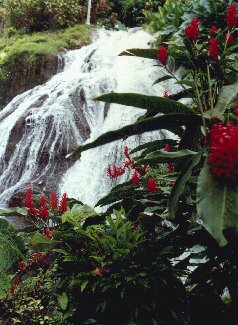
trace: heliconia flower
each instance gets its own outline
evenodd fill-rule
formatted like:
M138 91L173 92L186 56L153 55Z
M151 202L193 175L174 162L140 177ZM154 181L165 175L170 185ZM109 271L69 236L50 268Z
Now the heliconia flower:
M29 188L26 192L26 194L25 205L28 209L32 207L32 190L30 189Z
M41 207L46 207L46 200L45 196L42 196L40 200L40 203Z
M52 192L51 194L50 201L50 205L53 212L55 212L57 210L58 204L58 199L57 194L56 192Z
M165 90L163 96L163 98L168 98L169 96L168 92L169 91Z
M230 32L226 32L228 33L225 35L225 40L227 43L227 45L229 45L234 41L234 37Z
M211 28L210 26L209 33L211 35L212 35L218 31L218 28L216 26L212 26Z
M64 212L68 211L67 210L67 195L65 192L62 196L60 203L59 209L60 211L61 216Z
M167 50L164 46L160 46L160 49L159 47L157 57L161 64L165 66L166 66L167 58L168 55Z
M227 13L226 20L228 28L231 29L231 28L236 27L237 23L236 12L236 6L233 2L229 7L227 11Z
M135 171L134 169L134 172L132 176L132 184L136 186L139 185L139 174L136 169Z
M47 221L49 218L49 214L48 210L46 206L45 206L40 209L39 210L39 216L42 220Z
M199 35L200 29L199 31L199 26L200 20L198 18L194 18L191 23L186 26L184 33L185 37L186 37L191 40L195 43L197 40Z
M167 167L168 173L173 173L174 171L174 163L169 163Z
M166 152L171 152L171 146L168 144L166 144L164 150Z
M212 59L217 60L218 60L219 49L218 48L218 42L216 38L211 38L210 41L210 46L209 55Z
M124 154L126 157L126 158L130 160L129 154L129 150L127 146L125 146L124 150Z
M210 132L210 139L209 148L208 163L210 166L211 173L218 177L222 177L230 181L237 181L238 179L238 126L231 122L226 125L221 124L215 124Z
M47 228L44 229L44 234L48 239L52 239L53 235L52 237L52 232Z
M151 192L156 192L157 190L157 184L155 179L154 178L150 178L148 181L147 186L148 191Z

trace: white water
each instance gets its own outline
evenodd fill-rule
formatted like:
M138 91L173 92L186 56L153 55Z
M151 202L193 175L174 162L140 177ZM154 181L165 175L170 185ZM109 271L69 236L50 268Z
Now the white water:
M111 105L107 113L107 105L92 100L95 96L112 91L119 92L136 92L148 95L162 95L166 88L171 94L175 92L174 85L169 81L152 87L152 83L160 76L164 74L163 69L154 66L155 61L130 57L118 57L119 53L128 48L146 48L153 37L141 30L135 30L115 32L111 31L99 30L95 34L93 43L81 49L67 52L64 56L65 65L63 71L54 76L50 81L16 97L0 114L0 158L1 162L0 175L0 205L6 206L11 196L21 188L25 189L30 179L37 191L52 190L60 181L59 191L81 200L87 204L94 205L100 197L108 193L112 185L106 173L108 164L121 164L124 145L132 148L139 144L161 136L156 132L135 137L131 137L125 141L117 141L104 146L83 152L81 159L75 163L70 162L65 167L64 156L86 140L91 141L104 132L122 127L134 121L146 111L117 105ZM16 146L11 145L16 142Z

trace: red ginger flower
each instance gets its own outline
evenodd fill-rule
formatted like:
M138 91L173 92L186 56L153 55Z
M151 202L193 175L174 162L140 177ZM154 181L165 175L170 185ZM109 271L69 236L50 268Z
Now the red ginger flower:
M166 152L171 152L171 146L168 144L166 144L164 150Z
M225 36L225 40L227 43L227 45L229 45L233 42L234 38L234 36L228 31L226 35Z
M228 28L231 29L231 28L236 27L237 23L236 12L236 6L233 2L229 7L227 11L227 13L226 20Z
M168 173L173 173L174 171L174 163L169 163L167 167Z
M198 26L200 22L198 18L194 18L191 23L186 26L184 33L185 37L189 38L191 40L195 43L196 42L199 35L200 29L199 31L199 26Z
M136 169L135 171L134 169L134 172L132 176L132 184L136 186L139 185L139 174Z
M118 166L114 165L111 167L112 166L108 166L107 170L108 176L112 179L113 179L117 178L125 173L125 167L123 166ZM126 166L127 168L127 165Z
M44 234L48 239L52 239L53 235L52 237L52 232L47 228L44 229Z
M45 196L42 196L40 202L41 207L46 207L46 200Z
M209 55L212 59L217 60L218 60L218 53L219 55L218 46L218 42L216 38L211 38L210 41L210 48Z
M40 252L35 252L37 253L33 253L30 257L29 260L29 264L30 266L39 265L49 265L51 261L50 256L49 254L43 254Z
M32 191L33 190L29 189L26 191L26 196L25 205L29 210L32 206Z
M168 98L169 96L168 92L169 91L165 90L163 96L163 98Z
M166 66L166 63L168 54L166 48L164 46L160 46L159 50L158 51L157 57L161 64L165 66Z
M154 178L150 178L148 181L147 186L148 191L151 192L155 192L157 191L157 187L156 180Z
M124 148L124 154L126 157L126 158L130 160L129 154L129 150L127 146Z
M209 34L212 35L218 31L218 28L216 26L212 26L209 30Z
M53 212L55 212L57 209L58 205L58 201L57 194L56 192L52 192L51 194L50 201L50 205Z
M61 216L64 212L68 211L67 210L67 195L65 192L62 196L60 203L59 209L60 211Z
M21 279L19 276L14 279L13 280L11 286L11 293L14 294L15 294L16 291L20 283Z
M22 272L26 274L29 274L29 269L28 271L27 266L24 261L20 261L18 267L18 269Z
M211 172L215 175L219 177L223 177L227 179L227 180L236 181L238 178L238 126L232 123L228 123L225 127L223 124L215 124L210 132L210 140L208 162Z

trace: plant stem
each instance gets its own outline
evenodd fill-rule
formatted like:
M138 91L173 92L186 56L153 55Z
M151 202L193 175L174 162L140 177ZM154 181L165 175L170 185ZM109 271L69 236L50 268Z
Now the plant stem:
M208 61L207 64L207 69L208 81L209 91L210 103L211 113L211 117L213 116L214 104L214 99L212 93L211 79L210 75L210 71Z
M198 84L197 76L195 73L195 85L196 89L197 101L198 106L200 110L203 122L203 126L205 134L206 134L206 124L204 116L203 108L199 93Z

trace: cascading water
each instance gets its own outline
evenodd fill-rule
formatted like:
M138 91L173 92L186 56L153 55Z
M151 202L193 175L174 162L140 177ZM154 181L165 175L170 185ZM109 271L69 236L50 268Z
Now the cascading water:
M15 194L23 192L28 186L29 181L36 192L49 191L56 189L80 200L87 204L94 205L98 199L109 191L112 185L106 174L108 164L120 163L124 146L131 148L139 144L163 135L154 132L130 138L123 142L119 141L84 152L79 161L66 160L65 156L80 144L86 141L91 141L104 132L124 126L133 122L145 112L140 109L116 105L110 105L93 101L94 97L111 91L120 92L135 92L150 95L162 95L166 88L171 94L175 92L174 85L169 81L152 87L153 82L164 73L162 68L154 67L154 61L138 58L116 56L122 51L129 48L146 48L153 37L141 30L135 29L127 32L123 31L118 32L101 30L95 31L93 43L78 50L70 51L64 54L64 68L48 82L14 98L0 114L0 157L1 161L0 172L0 206L6 206Z

